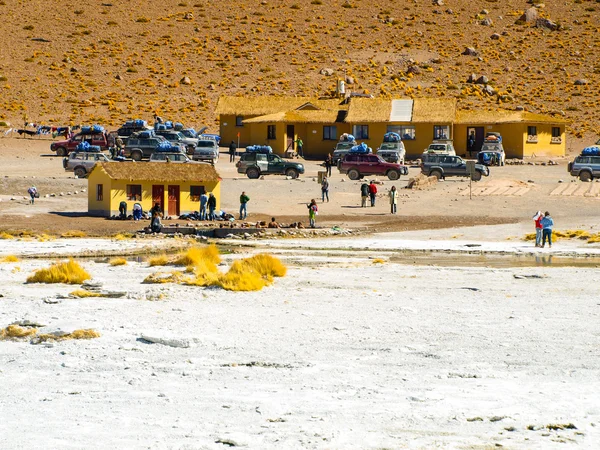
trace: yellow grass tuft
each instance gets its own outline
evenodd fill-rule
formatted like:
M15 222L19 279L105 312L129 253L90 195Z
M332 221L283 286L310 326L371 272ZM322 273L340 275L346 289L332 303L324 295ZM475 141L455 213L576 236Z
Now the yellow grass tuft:
M80 238L85 237L88 235L86 233L80 230L71 230L62 234L61 237L66 238Z
M385 260L380 258L377 258L372 261L374 265L375 264L384 264L385 262Z
M210 267L214 266L214 270L216 270L216 265L221 262L217 246L213 244L209 246L201 248L199 247L190 247L187 251L180 253L173 263L174 265L191 266L197 266L201 264L204 264Z
M14 239L14 237L13 235L6 232L1 232L0 235L0 239Z
M17 256L13 255L8 255L1 259L0 262L7 263L19 262L20 260Z
M54 264L48 268L37 270L34 274L27 278L27 282L32 283L56 283L79 284L92 277L78 263L71 259L68 261Z
M51 241L55 239L55 237L50 235L44 234L40 234L42 235L37 235L35 236L38 241L41 242Z
M131 233L118 233L112 237L114 238L112 239L119 240L117 241L128 239L133 237L134 235Z
M167 272L169 273L161 272L157 272L150 275L144 279L143 283L153 284L177 283L184 280L184 276L183 272L177 271Z
M536 233L528 233L524 236L523 240L528 241L534 241L536 237Z
M263 278L256 272L243 272L245 273L233 272L230 270L227 274L219 276L217 280L212 284L220 287L226 290L233 291L256 291L260 290L267 285L270 284L269 281Z
M287 273L287 269L279 259L267 254L259 254L254 256L240 260L234 262L228 272L244 274L242 273L255 272L260 276L272 282L273 277L283 277Z
M127 264L127 260L125 258L117 257L110 260L109 263L112 266L120 266L125 265Z
M600 241L600 233L596 233L596 234L590 236L588 240L587 239L587 243L599 243Z
M21 327L17 325L10 325L0 331L0 340L16 339L29 337L35 335L37 332L37 330L33 328L33 329Z
M49 334L41 334L36 337L38 342L53 341L75 340L90 339L98 338L102 335L96 331L92 329L78 329L80 330L75 330L71 333L61 336L56 336Z
M83 289L79 289L74 291L69 294L70 296L79 298L98 297L103 296L99 293Z
M164 266L168 264L169 260L167 256L165 255L160 255L158 256L152 257L148 260L149 266L153 267L154 266Z

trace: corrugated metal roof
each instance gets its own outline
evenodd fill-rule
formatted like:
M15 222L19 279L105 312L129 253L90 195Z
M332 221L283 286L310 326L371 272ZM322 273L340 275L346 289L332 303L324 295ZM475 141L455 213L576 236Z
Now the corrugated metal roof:
M402 100L391 100L391 109L389 121L392 122L411 122L412 118L413 104L413 99L404 99Z

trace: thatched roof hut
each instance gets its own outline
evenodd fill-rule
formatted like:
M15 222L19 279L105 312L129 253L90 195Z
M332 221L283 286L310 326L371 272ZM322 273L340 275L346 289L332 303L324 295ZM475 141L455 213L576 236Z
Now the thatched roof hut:
M222 180L213 165L201 163L188 163L154 162L127 162L102 162L95 165L92 171L102 171L110 178L115 180L144 181L154 181L160 183L164 183L175 182L184 180L191 181L203 181L214 182Z
M562 124L566 124L570 122L566 119L524 111L496 110L497 111L483 110L462 110L457 112L455 122L457 124L465 124L469 125L486 124L519 123L536 123L541 124L545 123Z

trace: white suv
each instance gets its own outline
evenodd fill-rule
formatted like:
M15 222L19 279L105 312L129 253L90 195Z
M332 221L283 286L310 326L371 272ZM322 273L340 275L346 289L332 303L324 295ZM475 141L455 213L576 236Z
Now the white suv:
M66 171L73 171L78 178L85 178L97 162L106 162L110 161L104 153L98 152L77 152L71 152L68 158L63 158L63 166Z

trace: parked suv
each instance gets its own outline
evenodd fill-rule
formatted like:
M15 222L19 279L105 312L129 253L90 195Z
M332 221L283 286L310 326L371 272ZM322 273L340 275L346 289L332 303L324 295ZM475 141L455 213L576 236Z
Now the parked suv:
M182 145L186 148L187 154L192 155L198 142L198 138L190 138L183 135L180 131L168 130L156 130L155 134L163 137L172 143Z
M138 162L144 158L149 158L160 143L167 140L161 136L154 136L140 137L139 134L135 134L127 139L124 149L124 156L129 157Z
M268 154L256 152L247 152L241 154L240 159L236 164L238 173L245 173L250 179L254 179L258 178L262 175L271 174L283 174L294 179L305 172L303 164L284 160L280 156L270 153Z
M568 172L573 176L578 177L582 181L591 181L595 178L600 178L600 156L587 156L581 155L574 158L576 159L568 164Z
M185 153L179 152L156 151L150 156L149 161L152 162L165 162L167 161L175 163L196 163L190 159Z
M207 161L214 165L217 160L219 156L219 148L216 140L210 139L200 139L197 144L192 156L193 160L198 161Z
M350 151L352 147L358 144L354 141L339 141L334 149L332 157L334 164L338 164L338 161L342 160Z
M439 154L455 156L456 154L452 141L448 140L434 140L423 153L428 154Z
M381 156L385 161L395 163L404 164L405 155L406 153L404 145L402 141L396 142L383 142L377 150L377 155Z
M104 153L98 152L83 152L75 151L70 153L69 157L63 159L63 166L66 171L71 171L79 178L84 178L92 169L97 162L106 162L110 161Z
M69 139L52 143L50 147L51 151L55 152L59 156L66 156L70 153L76 150L77 146L78 145L85 141L94 146L98 146L103 150L108 150L108 148L114 144L105 132L82 132L75 135Z
M435 176L439 179L453 176L468 177L471 175L470 174L465 160L459 156L445 155L428 155L427 159L421 163L421 171L426 175L431 176ZM475 164L475 171L472 178L475 181L479 181L484 176L489 176L489 169L487 166L480 164Z
M408 168L404 165L386 162L383 158L375 154L349 153L344 158L338 166L339 172L343 174L347 174L351 180L358 180L365 176L378 175L386 176L391 180L398 180L400 176L408 174Z

